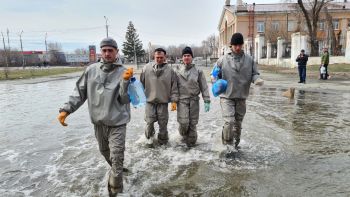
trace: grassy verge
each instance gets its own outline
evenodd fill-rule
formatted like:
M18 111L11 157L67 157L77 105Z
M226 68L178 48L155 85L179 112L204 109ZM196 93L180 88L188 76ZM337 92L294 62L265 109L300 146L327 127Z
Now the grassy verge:
M328 66L328 71L332 78L341 79L350 79L350 64L333 64ZM284 74L295 74L299 73L297 68L282 67L263 65L260 65L257 67L261 70L268 72ZM308 65L307 68L307 75L314 78L318 78L319 76L319 65Z
M40 77L55 75L69 73L81 71L85 70L84 69L84 67L74 67L70 68L47 68L39 69L35 68L25 69L18 69L8 70L8 78L6 79L5 76L5 71L3 70L0 71L0 80L8 80L19 79L24 79Z

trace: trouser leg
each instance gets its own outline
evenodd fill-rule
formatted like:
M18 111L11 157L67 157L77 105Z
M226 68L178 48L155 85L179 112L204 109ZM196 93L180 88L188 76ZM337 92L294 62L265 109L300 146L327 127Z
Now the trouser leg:
M302 74L302 66L298 66L298 71L300 80L298 81L302 82L303 81Z
M125 143L126 129L126 125L121 125L123 126L114 127L110 127L109 130L110 130L108 138L109 142L110 154L112 165L109 175L109 185L111 189L112 193L121 193L123 190L123 165L124 159Z
M232 144L233 142L233 130L235 119L235 115L234 117L235 111L235 103L233 99L220 98L220 103L222 111L223 121L224 119L224 124L222 132L222 143L225 144Z
M108 187L110 196L115 196L123 191L123 163L124 159L125 141L126 125L122 125L117 127L110 127L103 125L95 125L95 135L98 142L100 151L107 161L111 167L110 172L109 170Z
M190 146L196 145L195 144L197 140L197 130L196 125L198 124L199 116L199 108L200 110L199 104L199 100L191 100L190 103L190 107L189 114L190 119L188 135L187 140L187 145Z
M306 66L303 66L302 69L302 77L304 83L306 80Z
M111 167L112 165L112 163L110 159L110 152L108 138L107 132L108 132L106 127L102 125L94 125L95 135L96 138L99 146L99 150L102 155L108 163Z
M234 117L235 115L235 120L233 129L233 136L235 140L235 146L237 147L240 142L241 133L242 127L242 122L246 112L246 100L244 99L236 99L235 102L236 105L235 110L236 108L235 112Z
M168 136L168 132L167 127L169 114L168 113L168 104L157 104L157 117L159 126L158 141L161 144L165 144L167 143L169 139Z
M145 112L145 122L146 120L145 135L147 139L149 139L154 136L155 132L154 125L154 121L155 123L157 119L156 104L150 103L146 103Z
M179 124L179 129L178 129L180 134L183 138L185 141L188 134L189 128L189 103L188 99L182 99L181 101L180 99L177 105L177 120Z

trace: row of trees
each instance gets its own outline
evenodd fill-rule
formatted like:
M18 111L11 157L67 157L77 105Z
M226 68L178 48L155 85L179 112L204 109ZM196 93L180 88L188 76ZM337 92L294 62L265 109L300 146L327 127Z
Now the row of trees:
M132 22L130 21L128 26L122 51L127 61L131 62L135 62L135 58L139 62L148 62L149 58L153 59L153 53L154 49L160 47L164 48L167 52L168 58L174 61L182 57L182 49L188 45L182 44L177 46L173 45L168 46L152 45L148 45L148 49L144 50L142 42L141 42L134 26ZM208 37L207 39L202 41L201 46L191 45L192 49L195 56L207 58L208 57L217 57L218 55L217 53L219 45L219 41L218 37L213 34Z
M56 42L57 43L48 43L48 52L43 54L39 53L28 54L24 54L19 50L15 48L10 49L12 50L5 49L7 50L0 50L0 66L24 66L22 67L29 66L39 66L49 64L49 63L55 65L61 65L66 64L65 56L64 55L62 51L62 47L61 44Z
M155 45L149 45L146 50L143 49L143 45L132 22L130 21L126 32L125 41L122 45L122 51L124 55L126 61L131 62L135 62L135 58L139 62L149 62L149 58L153 59L153 52L155 48L160 47L164 48L167 52L168 58L174 61L181 58L182 49L187 46L185 44L165 46ZM5 66L7 61L9 66L17 66L22 65L23 59L24 59L25 66L30 66L41 65L47 63L54 65L58 65L67 64L62 49L62 45L57 42L53 43L48 43L47 46L48 53L42 55L36 54L26 55L22 56L22 52L17 49L11 49L11 51L0 50L0 66ZM200 46L191 45L192 49L195 56L204 58L211 57L216 57L219 55L217 53L219 45L219 41L218 37L214 33L201 42ZM88 49L84 48L78 48L73 52L76 54L89 54Z

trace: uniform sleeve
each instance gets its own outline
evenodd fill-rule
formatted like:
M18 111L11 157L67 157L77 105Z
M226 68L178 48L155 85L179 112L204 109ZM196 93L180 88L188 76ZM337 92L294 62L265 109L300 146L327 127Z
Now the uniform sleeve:
M252 80L253 84L259 77L260 79L260 74L258 70L257 65L254 61L255 60L251 59L252 63Z
M85 101L87 98L87 87L88 75L86 70L80 77L77 81L73 92L71 96L69 96L68 102L64 104L63 108L60 109L60 111L64 111L68 113L72 113L78 109Z
M210 102L210 98L207 82L204 74L202 70L199 70L199 79L198 77L199 86L204 102Z
M130 99L128 93L128 87L130 83L130 80L125 80L123 79L120 81L119 96L118 98L121 104L126 104L130 103Z
M179 96L178 85L178 81L177 76L174 70L172 68L171 71L172 72L171 79L171 102L178 102Z
M218 67L222 68L223 60L224 56L222 56L217 60L216 64Z
M145 89L145 73L146 65L145 65L142 70L140 76L140 81Z
M222 56L217 60L216 64L220 69L219 73L218 74L218 78L221 79L222 79L222 69L224 56Z

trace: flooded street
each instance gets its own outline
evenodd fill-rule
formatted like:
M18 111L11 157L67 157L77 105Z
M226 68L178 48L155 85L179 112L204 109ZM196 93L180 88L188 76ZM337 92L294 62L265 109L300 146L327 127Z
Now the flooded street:
M350 88L320 89L311 84L319 81L310 81L310 88L300 87L296 83L296 92L294 101L280 96L295 79L286 77L282 79L279 75L269 74L264 87L252 87L247 104L247 113L244 120L241 141L241 149L227 156L223 154L227 148L220 144L222 124L219 100L211 95L212 104L210 113L205 113L202 100L198 130L198 139L196 147L189 149L181 142L177 129L176 112L169 112L170 116L168 126L170 142L167 147L146 148L144 133L144 108L132 109L132 118L127 128L127 136L124 166L131 171L124 175L124 196L309 196L350 196ZM106 187L108 164L99 152L92 125L90 121L86 104L67 118L68 127L62 127L57 120L58 110L72 92L77 77L63 80L50 80L39 83L13 82L0 82L0 196L108 196Z

